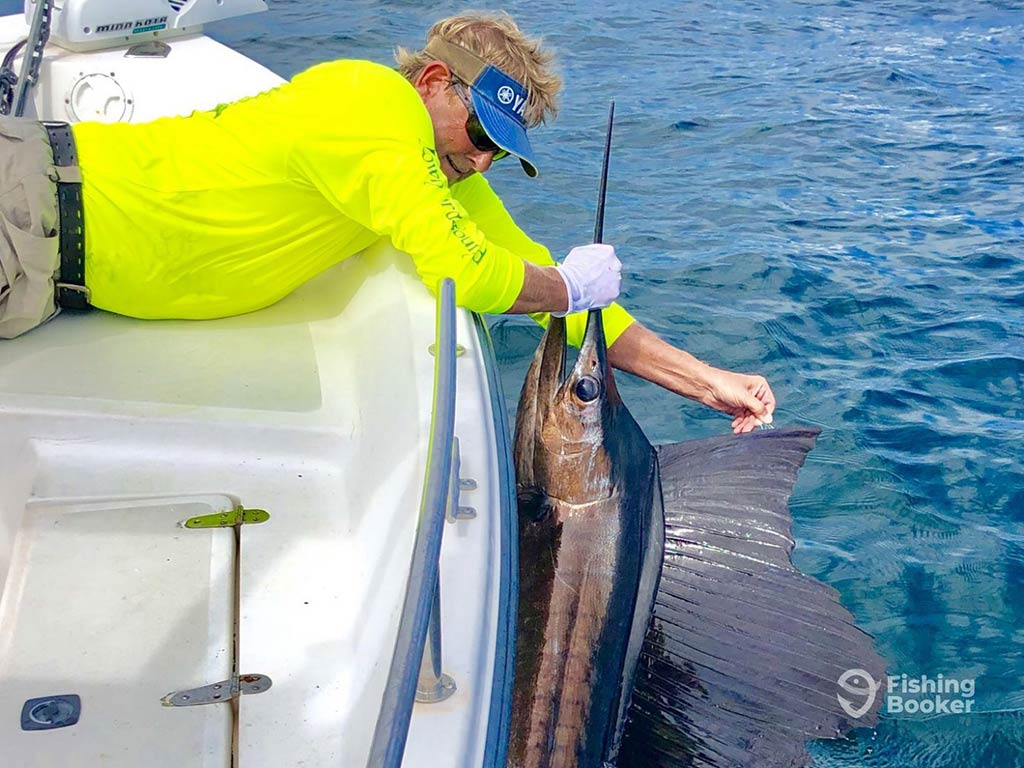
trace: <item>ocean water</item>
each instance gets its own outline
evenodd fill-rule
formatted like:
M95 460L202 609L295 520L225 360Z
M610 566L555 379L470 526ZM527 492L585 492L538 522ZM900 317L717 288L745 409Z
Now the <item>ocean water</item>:
M558 254L590 238L608 101L618 106L605 232L625 263L624 303L649 327L713 365L766 374L780 403L775 422L809 424L823 429L792 498L798 566L835 587L861 627L874 635L894 674L974 680L973 714L891 714L847 741L813 745L816 766L967 768L1024 766L1024 324L1024 4L1018 2L938 1L606 2L520 1L503 3L527 30L542 34L558 52L566 86L559 119L533 133L543 175L530 181L510 162L488 175L524 228ZM394 45L418 46L429 23L463 6L422 0L321 2L270 0L271 12L211 26L210 33L287 77L323 59L355 56L389 63ZM654 443L725 433L730 419L623 375L626 401ZM524 319L492 319L510 411L541 331ZM10 13L22 4L3 0L0 10Z
M566 88L559 119L534 133L542 176L530 181L511 163L488 174L523 228L558 254L590 238L608 101L618 105L605 234L625 263L624 303L648 326L712 364L767 375L780 402L776 422L810 424L823 429L793 496L798 566L836 588L862 628L873 634L894 675L974 680L973 714L892 714L848 741L813 745L816 766L1007 768L1024 763L1024 295L1024 3L944 2L660 2L640 0L594 4L546 0L503 4L526 29L542 34L559 53ZM218 28L213 33L286 76L324 58L350 56L389 62L394 45L418 46L428 25L460 4L356 1L340 3L274 2L270 13ZM653 442L725 433L729 419L642 382L629 379L623 396ZM541 331L525 319L496 318L492 321L510 413Z

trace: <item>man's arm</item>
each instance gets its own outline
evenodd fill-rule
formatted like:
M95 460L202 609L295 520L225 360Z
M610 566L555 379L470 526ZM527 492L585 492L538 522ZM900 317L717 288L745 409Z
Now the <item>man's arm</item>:
M688 353L669 344L638 322L633 322L609 348L609 359L613 366L659 385L671 391L733 416L732 428L735 433L749 432L762 424L771 424L776 402L770 386L763 376L737 373L709 366Z
M635 320L609 348L609 359L614 367L636 375L671 391L733 416L732 428L735 433L749 432L762 424L770 424L776 403L773 392L763 376L736 373L715 368L699 360L689 353L666 342ZM527 264L523 289L508 313L542 312L561 305L563 310L567 299L564 283L554 269Z
M632 373L672 391L734 416L733 429L737 432L749 432L761 423L770 423L776 400L764 377L739 374L711 367L660 339L617 306L612 306L618 335L608 334L613 340L609 350L611 362L617 368ZM547 249L531 240L517 225L483 177L474 176L456 185L455 193L486 232L513 252L524 255L525 272L521 291L506 313L537 313L547 311L565 311L567 298L565 283L551 265L553 261ZM585 314L568 316L571 338L582 339ZM609 310L605 310L606 330L610 331Z
M565 312L568 305L566 286L555 267L543 267L524 261L525 269L523 287L514 303L507 313L512 314L521 314L545 312Z

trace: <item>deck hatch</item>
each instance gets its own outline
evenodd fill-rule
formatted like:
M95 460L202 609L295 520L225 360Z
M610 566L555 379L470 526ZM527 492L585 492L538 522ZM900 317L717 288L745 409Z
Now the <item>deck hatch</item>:
M102 765L117 768L225 767L232 757L233 707L191 707L168 711L159 702L171 688L227 679L233 676L236 550L234 529L215 528L200 534L182 529L181 521L237 508L238 500L225 494L89 499L35 499L26 504L15 538L8 576L0 602L0 708L12 716L0 719L4 765L38 768L61 765ZM58 721L70 726L74 711L66 705L72 694L79 697L80 716L73 727L56 727ZM20 714L31 699L28 720L40 727L24 731ZM160 753L153 752L153 733L160 733Z

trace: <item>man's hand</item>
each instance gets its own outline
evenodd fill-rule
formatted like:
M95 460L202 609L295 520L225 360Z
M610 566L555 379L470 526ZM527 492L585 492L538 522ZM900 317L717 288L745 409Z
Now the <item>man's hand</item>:
M520 293L513 305L506 311L510 314L548 312L560 316L590 308L605 307L612 303L618 295L621 281L621 265L612 246L603 243L573 248L562 265L543 267L524 261L524 282Z
M734 416L732 427L734 433L746 433L762 425L771 425L776 402L774 395L767 381L763 376L743 374L712 368L707 373L707 392L698 400L710 407Z
M621 264L612 245L596 243L589 245L576 247L571 250L561 265L556 268L565 284L568 300L568 306L566 312L553 312L557 316L609 306L619 295L621 283Z

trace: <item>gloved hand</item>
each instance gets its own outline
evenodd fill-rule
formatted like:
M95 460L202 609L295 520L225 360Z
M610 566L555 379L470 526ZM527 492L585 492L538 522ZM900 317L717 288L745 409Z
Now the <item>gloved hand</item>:
M553 312L556 317L581 311L605 307L611 304L619 295L621 280L621 264L615 253L614 247L608 244L595 243L590 245L579 246L572 249L561 264L556 268L565 283L568 296L568 308L566 312Z

